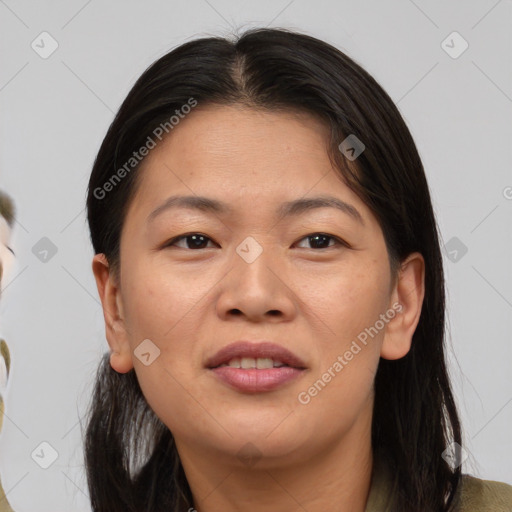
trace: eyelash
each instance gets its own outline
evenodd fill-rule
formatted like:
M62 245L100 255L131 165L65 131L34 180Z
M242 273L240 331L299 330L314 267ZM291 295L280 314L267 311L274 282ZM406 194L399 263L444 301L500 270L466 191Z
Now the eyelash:
M298 241L300 242L305 239L314 237L319 235L334 240L338 245L343 246L349 248L349 244L340 238L330 234L321 232L314 232L303 237ZM212 241L209 237L201 233L194 232L175 237L166 242L163 248L171 247L180 241L196 235ZM329 245L328 247L320 248L321 249L309 248L312 250L318 251L328 249L333 247L336 245ZM199 249L192 249L180 247L180 248L188 250L201 250Z

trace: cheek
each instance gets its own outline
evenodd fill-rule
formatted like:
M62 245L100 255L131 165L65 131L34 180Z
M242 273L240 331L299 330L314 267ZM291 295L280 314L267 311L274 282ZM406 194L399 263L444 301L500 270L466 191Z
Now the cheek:
M7 248L3 243L0 243L0 281L3 285L6 282L10 273L11 269L14 265L14 256Z
M123 301L126 305L125 309L128 326L133 335L151 338L162 341L172 335L173 331L181 329L185 322L187 315L193 314L194 308L198 306L207 288L207 283L196 278L190 279L165 269L139 265L134 267L125 269L127 277L123 287L126 291L123 295Z
M319 343L319 359L315 369L304 382L297 399L303 409L304 421L314 421L338 433L347 429L363 410L370 406L373 393L373 384L380 358L380 346L384 331L370 330L379 316L378 301L373 306L366 301L360 302L354 299L338 309L329 319L335 333L331 340L325 340Z
M169 367L160 356L150 367L136 366L137 379L143 394L149 406L163 423L175 434L185 435L189 432L196 432L198 428L206 423L211 430L212 424L208 423L205 412L196 398L196 393L190 394L191 385L186 376L173 367Z
M301 288L302 299L307 308L323 321L320 325L331 341L345 343L367 327L374 324L380 314L384 312L389 300L388 289L388 276L374 263L373 265L348 265L326 275L321 276L311 273Z
M208 306L206 294L216 281L208 277L199 278L193 277L191 272L178 274L167 269L158 269L133 265L131 269L126 268L126 286L123 300L125 304L125 322L129 341L133 354L132 359L142 388L148 401L155 411L181 410L185 399L183 395L184 389L192 389L200 373L200 368L193 362L198 360L198 347L196 342L202 321L206 312L204 308ZM137 358L137 347L148 338L157 348L152 349L159 355L151 366L146 367Z
M372 390L374 376L379 363L381 342L385 331L385 324L380 319L388 305L388 276L376 264L342 269L328 279L322 279L323 287L308 286L309 298L307 302L314 308L313 318L321 318L322 334L317 337L319 359L316 371L312 373L302 390L305 394L301 403L311 400L312 406L309 411L321 414L330 408L342 408L351 417L350 410L354 415L367 399Z

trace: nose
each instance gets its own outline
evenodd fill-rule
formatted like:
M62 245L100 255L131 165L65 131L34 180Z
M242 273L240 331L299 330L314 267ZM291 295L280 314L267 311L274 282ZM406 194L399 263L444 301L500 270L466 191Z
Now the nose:
M242 317L246 320L253 322L271 321L276 322L290 321L296 313L298 300L292 285L287 278L285 262L280 260L278 255L272 253L271 249L262 246L262 251L257 258L252 261L236 253L232 259L232 269L222 281L217 303L217 312L220 317L225 320Z

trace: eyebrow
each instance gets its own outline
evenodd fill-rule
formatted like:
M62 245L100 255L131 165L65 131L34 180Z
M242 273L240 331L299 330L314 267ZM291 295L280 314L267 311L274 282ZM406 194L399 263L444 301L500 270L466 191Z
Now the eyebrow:
M276 211L276 215L279 220L292 216L296 216L315 209L328 207L337 209L348 215L361 224L365 225L363 218L359 211L352 205L333 196L324 195L310 198L301 198L282 203ZM203 211L207 213L220 214L228 215L233 214L233 208L226 203L215 199L202 196L188 196L176 195L170 197L148 215L147 220L147 224L153 220L163 212L173 208L182 208Z

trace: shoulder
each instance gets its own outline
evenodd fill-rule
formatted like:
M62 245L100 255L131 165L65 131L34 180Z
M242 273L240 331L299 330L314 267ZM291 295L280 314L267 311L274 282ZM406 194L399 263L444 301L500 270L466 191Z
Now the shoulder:
M502 482L480 479L468 474L463 474L460 483L460 512L471 512L475 511L482 512L512 512L512 486Z

